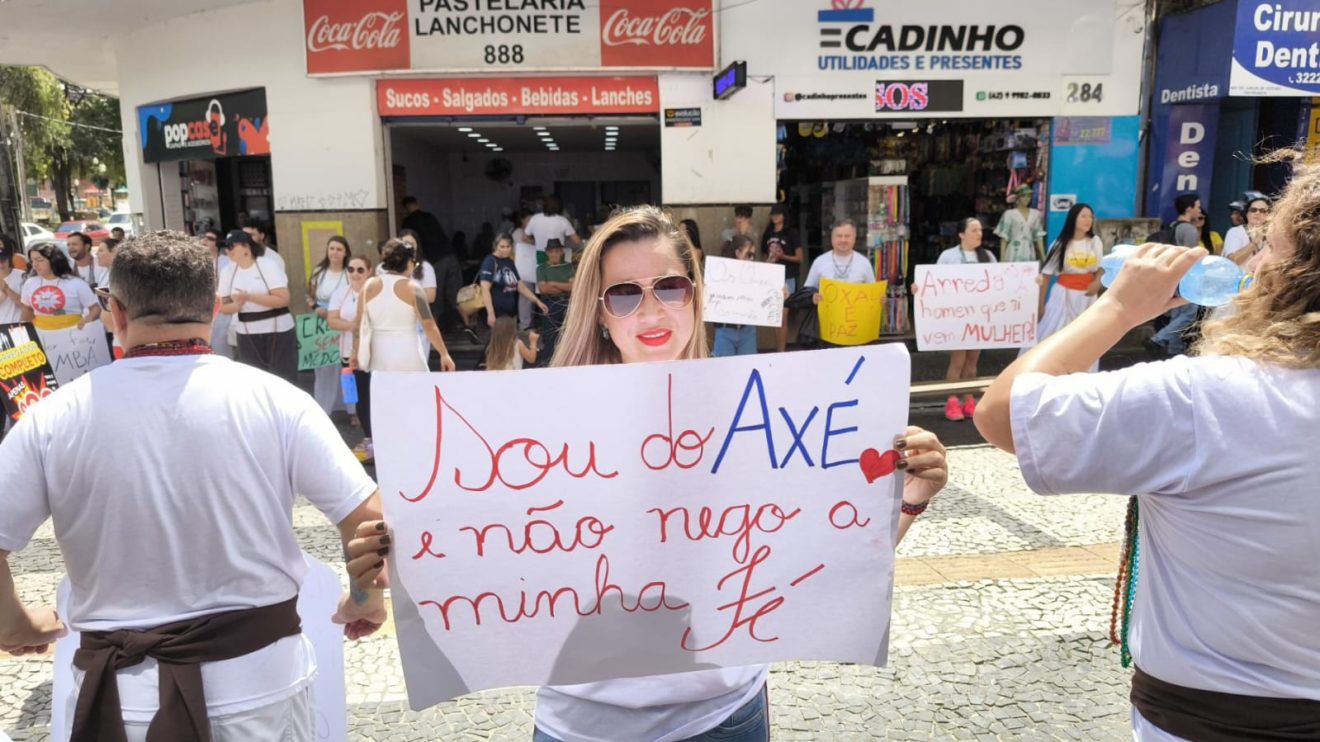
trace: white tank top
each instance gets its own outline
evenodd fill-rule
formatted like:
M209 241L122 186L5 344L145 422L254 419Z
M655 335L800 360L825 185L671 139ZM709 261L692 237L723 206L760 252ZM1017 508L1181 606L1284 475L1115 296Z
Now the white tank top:
M364 310L371 325L371 371L423 372L428 371L417 332L417 313L415 307L400 300L395 293L395 288L398 283L409 278L391 273L380 276L383 286L380 293L366 302Z

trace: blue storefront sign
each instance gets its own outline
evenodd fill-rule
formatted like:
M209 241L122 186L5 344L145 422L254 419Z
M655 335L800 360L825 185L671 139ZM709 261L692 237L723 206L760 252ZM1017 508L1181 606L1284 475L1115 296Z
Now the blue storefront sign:
M1228 96L1291 96L1320 94L1320 0L1238 0Z
M1172 204L1177 196L1186 193L1196 193L1208 204L1213 174L1220 110L1218 102L1156 107L1152 122L1150 171L1148 175L1149 188L1146 195L1145 214L1158 217L1166 222L1176 218Z

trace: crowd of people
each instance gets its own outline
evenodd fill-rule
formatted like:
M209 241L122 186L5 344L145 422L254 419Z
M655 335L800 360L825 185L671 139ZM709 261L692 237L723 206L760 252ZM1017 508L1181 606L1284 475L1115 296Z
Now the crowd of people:
M108 267L83 248L38 247L29 255L31 278L13 282L14 254L0 253L0 312L108 319L125 355L36 405L0 446L0 649L15 654L41 652L70 625L84 633L75 664L84 674L70 704L72 740L117 739L215 739L313 739L310 687L314 666L292 607L305 571L291 523L294 494L306 496L340 531L351 585L336 614L350 640L369 635L385 622L384 571L395 550L374 483L329 422L326 406L342 369L317 376L313 397L296 390L287 274L260 228L192 237L154 232L113 247ZM1134 740L1320 739L1320 574L1311 569L1320 519L1305 444L1320 419L1320 170L1297 160L1292 181L1276 203L1253 196L1244 202L1245 228L1222 245L1256 274L1256 282L1202 328L1194 354L1102 374L1085 373L1131 329L1163 315L1182 323L1177 283L1207 253L1197 197L1180 197L1167 240L1142 246L1102 294L1094 209L1077 203L1054 241L1025 259L1041 260L1040 341L999 376L981 400L951 398L948 412L971 418L989 443L1016 455L1027 483L1040 494L1103 493L1132 496L1115 606L1115 638L1136 665L1131 698ZM485 365L499 371L546 361L557 367L706 359L700 237L694 223L675 224L660 208L621 209L584 242L547 214L521 218L514 233L494 235L478 274L479 299L490 333ZM335 236L307 286L308 307L341 333L342 367L356 377L359 416L370 438L370 374L429 370L423 338L437 353L442 372L455 369L432 307L458 308L441 290L422 217L369 257ZM769 739L768 666L756 665L538 689L536 742L621 738L655 742ZM64 613L22 604L7 561L51 517L73 588ZM895 442L903 484L896 542L948 481L947 455L936 435L911 427ZM759 236L741 208L720 250L733 259L806 264L801 242L779 215ZM802 285L815 303L822 278L859 283L875 281L870 261L855 251L857 227L846 221L833 225L830 250L812 261ZM940 264L993 263L979 220L965 219ZM716 326L714 347L722 354L749 352L745 327ZM551 340L520 313L520 298L544 317L562 316ZM969 349L951 357L949 377L976 374L977 355ZM160 706L143 715L121 708L120 697L156 697ZM535 271L518 268L519 244L535 245ZM789 269L784 294L797 295L797 270ZM219 357L229 344L241 365Z

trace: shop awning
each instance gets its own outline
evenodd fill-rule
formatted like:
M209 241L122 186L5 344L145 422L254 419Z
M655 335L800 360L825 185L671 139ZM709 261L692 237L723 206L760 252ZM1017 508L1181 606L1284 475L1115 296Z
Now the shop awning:
M170 19L254 2L251 0L116 0L112 2L76 2L72 0L12 0L0 3L0 64L42 66L76 85L114 95L118 94L118 75L112 40L131 34L149 21L153 25ZM53 39L71 42L71 28L77 33L77 43L52 43Z

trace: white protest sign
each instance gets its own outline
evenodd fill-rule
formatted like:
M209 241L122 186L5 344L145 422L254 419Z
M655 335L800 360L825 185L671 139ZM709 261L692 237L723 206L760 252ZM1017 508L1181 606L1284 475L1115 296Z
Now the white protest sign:
M785 267L780 264L712 257L706 257L704 271L703 320L710 322L777 327L781 325L784 295Z
M75 326L64 329L37 329L42 345L58 383L62 386L90 371L111 362L112 358L106 336L106 329L100 320L88 322L80 329Z
M393 607L411 706L416 710L471 691L504 686L578 683L797 659L884 664L887 654L895 533L901 489L892 442L906 427L911 363L904 346L895 345L682 362L533 370L518 378L525 402L516 416L490 401L504 383L492 373L373 374L374 441L385 515L394 532ZM563 393L567 389L593 390L590 396Z
M1034 262L1022 263L981 263L961 265L917 265L913 287L915 298L915 326L918 350L961 350L1022 347L1034 345L1036 337L1039 290L1037 283L1038 267Z
M304 552L304 559L308 567L299 595L298 608L304 634L313 645L317 670L313 685L314 739L327 742L344 742L347 738L347 709L344 667L344 628L331 622L331 616L335 613L342 590L336 571ZM53 678L51 694L51 738L53 742L65 742L70 738L77 698L77 689L74 677L73 656L80 643L80 633L71 631L56 642L53 664ZM150 708L158 702L157 686L139 681L126 684L120 679L121 705ZM56 609L62 616L66 614L71 584L66 576L57 589Z

